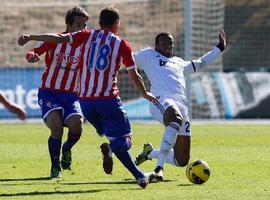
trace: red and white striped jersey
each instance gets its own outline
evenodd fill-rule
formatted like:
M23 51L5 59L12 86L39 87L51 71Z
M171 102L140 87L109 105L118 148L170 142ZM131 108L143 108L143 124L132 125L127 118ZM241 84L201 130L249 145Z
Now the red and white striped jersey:
M69 43L55 44L56 43L41 42L33 49L28 52L36 53L40 55L46 52L45 57L45 63L46 65L42 75L41 84L40 88L48 88L53 90L57 90L65 92L78 92L79 80L79 71L81 65L80 61L81 51L81 46L79 45L75 46L75 45Z
M79 94L80 98L85 99L95 99L114 98L119 96L119 91L117 85L117 76L119 68L120 68L121 62L125 65L126 69L130 69L134 68L135 63L132 54L130 45L128 42L109 31L105 30L87 30L85 29L78 32L68 34L70 38L70 43L76 46L83 44L82 49L82 60L83 62L82 69L80 72L80 90Z

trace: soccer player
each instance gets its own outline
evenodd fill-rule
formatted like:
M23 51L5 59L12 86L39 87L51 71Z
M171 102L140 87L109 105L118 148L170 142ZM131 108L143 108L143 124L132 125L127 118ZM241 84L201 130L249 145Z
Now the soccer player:
M83 30L75 33L63 34L59 35L53 34L31 35L22 35L18 41L19 45L23 45L30 40L36 40L56 42L69 42L74 45L78 45L83 44L82 54L83 60L83 67L80 74L80 91L79 93L82 110L85 117L95 128L100 135L106 135L110 143L102 143L101 148L103 156L103 167L106 174L112 174L113 163L112 154L113 152L116 156L135 178L141 187L145 189L153 174L145 174L137 168L128 151L132 145L131 132L131 127L126 113L123 109L117 86L117 76L121 61L127 70L129 75L137 89L141 92L142 96L152 102L156 101L154 96L146 91L142 78L136 70L130 44L125 40L116 35L120 27L119 11L115 8L110 6L103 9L100 14L99 22L101 29L97 30Z
M188 114L188 101L186 95L186 88L184 76L184 72L195 72L204 66L210 63L216 59L226 47L226 38L223 30L218 33L219 44L210 51L198 59L190 61L185 61L178 57L174 56L173 51L173 37L170 33L162 32L156 36L155 44L155 48L147 48L137 52L134 55L136 65L144 70L151 84L151 91L156 97L159 103L150 104L150 111L154 118L164 125L165 129L159 150L154 150L150 142L143 146L143 152L136 157L135 165L139 165L145 161L154 158L158 160L154 170L157 180L163 180L163 175L164 163L166 162L176 166L184 167L188 164L190 156L190 148L191 126Z
M26 115L25 111L18 106L12 103L8 100L0 93L0 103L4 105L9 111L17 115L20 120L25 120L26 116Z
M72 159L71 156L71 149L80 138L82 131L83 116L79 102L78 95L78 80L80 65L80 58L82 46L66 43L59 44L47 42L41 43L35 48L26 53L26 60L31 63L35 62L39 60L39 56L45 53L45 61L46 65L41 80L41 85L38 92L38 101L42 111L42 118L50 130L51 134L48 140L48 146L51 162L50 178L61 178L61 169L70 169ZM62 33L68 33L84 29L89 18L87 13L82 7L75 7L67 11L65 18L66 31ZM61 165L60 162L60 153L62 142L63 130L65 126L68 128L68 135L67 140L62 147L62 152Z

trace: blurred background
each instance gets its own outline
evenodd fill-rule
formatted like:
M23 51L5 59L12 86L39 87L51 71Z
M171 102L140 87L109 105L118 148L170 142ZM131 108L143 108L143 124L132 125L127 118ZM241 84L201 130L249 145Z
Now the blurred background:
M153 47L155 36L158 32L168 31L174 36L175 55L179 56L186 60L197 59L218 44L218 31L223 28L227 34L228 46L222 57L202 71L193 74L187 75L188 93L190 100L190 114L192 119L225 119L248 118L270 118L270 53L269 49L270 43L270 7L269 0L139 0L113 0L109 1L97 0L28 0L1 0L0 15L1 24L0 31L1 42L0 63L0 92L10 100L18 104L26 110L29 118L40 118L41 114L37 100L37 92L40 82L41 74L44 68L44 59L34 64L29 64L25 59L25 52L36 45L34 41L21 48L17 44L17 38L23 33L34 33L61 32L65 30L65 14L67 10L75 6L83 6L88 12L90 17L87 28L98 28L98 18L100 10L108 5L114 5L120 10L121 27L119 35L129 41L135 51L149 46ZM122 69L117 80L122 100L130 118L147 120L152 119L148 109L148 102L141 98L139 94L128 79L126 71ZM0 104L0 119L13 118L12 114L8 112ZM150 85L143 72L139 71L144 77L148 89Z

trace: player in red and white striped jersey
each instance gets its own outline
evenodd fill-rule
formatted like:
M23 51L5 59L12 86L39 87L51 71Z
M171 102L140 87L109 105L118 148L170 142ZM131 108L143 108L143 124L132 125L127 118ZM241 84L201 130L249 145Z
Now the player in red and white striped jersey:
M39 60L39 56L45 53L45 61L46 65L42 75L41 84L38 94L39 103L42 110L42 116L46 125L51 129L51 134L48 141L48 145L51 159L51 178L56 178L61 176L60 158L59 160L64 125L69 129L67 141L62 145L62 156L61 165L63 169L69 169L71 164L71 149L81 136L83 117L78 98L78 86L80 66L81 66L80 59L82 46L78 44L62 43L61 44L46 42L42 42L35 48L26 53L26 58L30 64ZM63 33L78 31L85 28L87 20L89 18L87 13L83 8L75 7L67 12L65 20L67 27L66 31Z
M136 167L128 151L131 146L131 127L126 113L123 109L117 86L117 76L121 62L125 65L129 75L135 86L141 92L142 96L152 102L156 101L155 97L150 93L147 92L143 83L142 78L137 72L129 43L116 35L120 26L120 22L118 10L113 7L107 7L100 12L100 22L101 30L83 30L75 33L56 35L58 34L22 35L18 41L19 45L23 45L30 40L48 41L58 43L65 42L69 42L74 45L78 45L83 44L82 53L83 67L80 73L80 102L84 116L95 128L100 135L105 134L111 143L102 143L101 148L103 155L103 166L104 170L107 174L111 174L113 165L112 156L112 151L116 156L132 174L143 189L149 182L150 176L145 174Z
M99 29L101 30L83 30L79 32L70 34L70 40L73 44L77 45L83 43L85 50L82 52L84 65L85 66L81 72L81 82L80 99L107 99L114 98L119 96L119 92L116 84L117 82L117 73L120 67L121 61L122 61L127 70L134 68L134 61L131 55L131 48L128 42L113 33L109 30Z

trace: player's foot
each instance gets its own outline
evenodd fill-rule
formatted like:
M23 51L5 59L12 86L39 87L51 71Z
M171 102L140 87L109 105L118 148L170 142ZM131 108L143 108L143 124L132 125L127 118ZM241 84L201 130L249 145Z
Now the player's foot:
M161 166L157 166L154 171L155 173L155 179L158 181L163 181L163 171L164 171L162 167Z
M153 179L155 179L155 174L154 172L150 172L148 173L144 173L144 177L137 179L137 182L140 187L144 189L144 187L145 189L147 185L150 184Z
M59 168L57 167L52 167L51 169L50 178L53 178L51 179L56 178L61 178L62 176L61 170L59 166Z
M63 170L70 170L71 168L72 159L72 155L71 150L67 150L69 151L63 151L62 154L61 162L61 166Z
M100 146L101 150L101 151L103 155L103 168L106 174L112 174L113 167L113 163L112 154L110 147L108 143L104 143Z
M136 157L135 164L138 166L147 160L149 160L148 155L153 149L153 145L151 143L148 143L144 144L143 150L142 153L141 153Z

